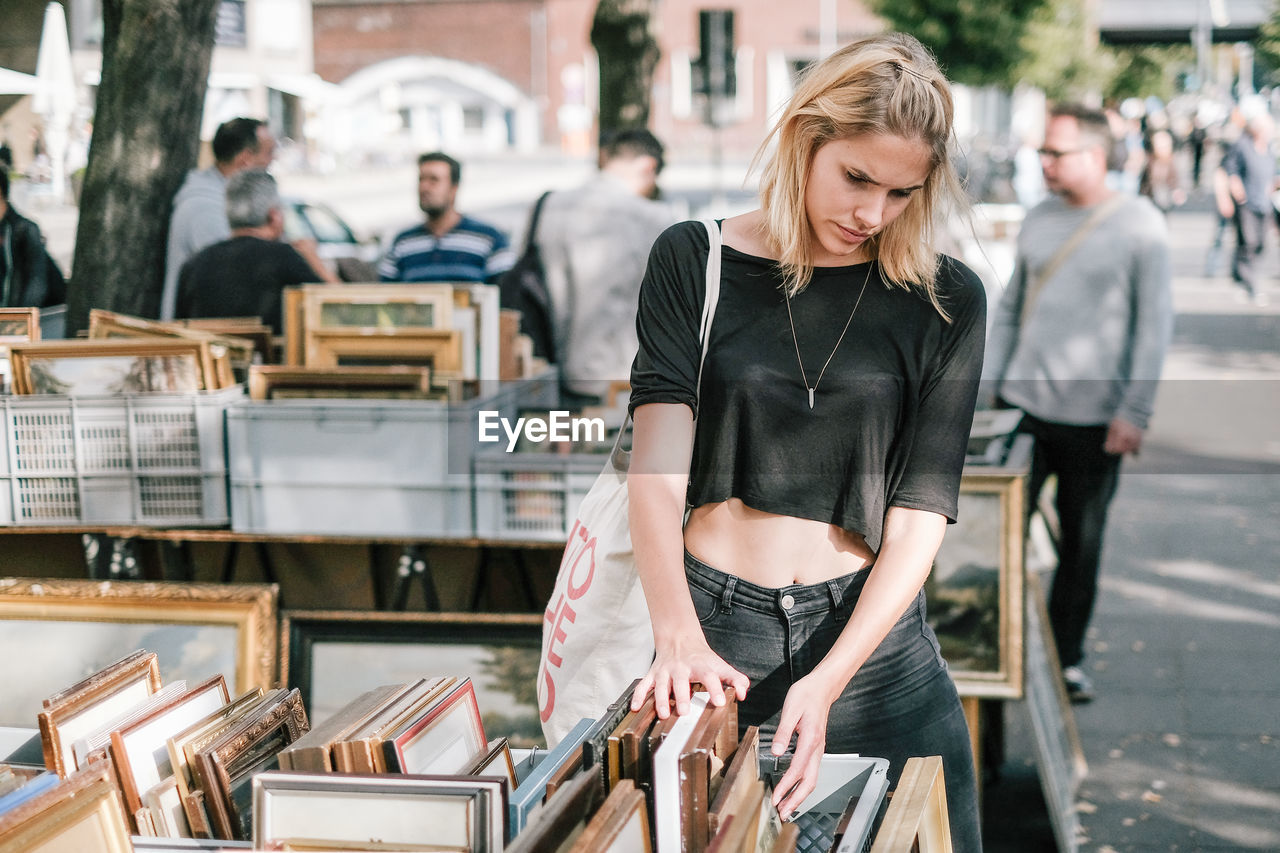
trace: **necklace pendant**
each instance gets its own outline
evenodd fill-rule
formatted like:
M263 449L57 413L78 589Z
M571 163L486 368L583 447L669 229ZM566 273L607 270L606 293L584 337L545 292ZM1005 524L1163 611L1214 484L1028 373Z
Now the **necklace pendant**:
M812 387L808 387L808 397L809 407L811 410L814 408L815 400L815 389Z

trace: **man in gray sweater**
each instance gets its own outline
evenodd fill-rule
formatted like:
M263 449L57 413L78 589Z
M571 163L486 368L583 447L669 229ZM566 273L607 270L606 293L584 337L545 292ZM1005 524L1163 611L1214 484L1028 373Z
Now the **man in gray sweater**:
M1056 501L1060 524L1059 565L1052 584L1049 613L1070 696L1077 702L1092 699L1092 685L1080 666L1084 656L1083 641L1095 602L1098 571L1109 504L1116 490L1122 456L1139 452L1173 325L1170 254L1165 220L1147 198L1117 195L1106 186L1107 152L1112 141L1104 113L1075 105L1062 105L1051 110L1039 158L1051 196L1028 213L1020 231L1014 272L992 320L985 370L1003 404L1024 410L1023 429L1037 439L1027 498L1032 507L1049 473L1057 476Z

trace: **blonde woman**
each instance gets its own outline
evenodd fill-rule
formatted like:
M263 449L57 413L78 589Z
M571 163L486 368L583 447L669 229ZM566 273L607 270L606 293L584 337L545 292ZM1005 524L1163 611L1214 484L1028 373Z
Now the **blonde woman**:
M983 352L986 298L976 275L933 248L935 227L962 195L949 157L953 106L948 84L925 49L908 35L888 34L850 44L809 71L764 146L759 210L723 220L722 286L701 378L699 333L708 238L698 222L673 226L655 243L642 287L637 322L641 346L632 370L633 453L629 479L632 538L656 640L656 659L633 695L634 708L653 690L660 718L689 711L690 682L704 683L718 705L730 684L740 698L739 725L757 724L776 755L794 748L794 760L773 795L781 815L789 816L813 788L823 752L853 752L889 758L894 778L910 755L943 755L955 850L981 849L974 772L962 709L924 612L923 584L955 507Z

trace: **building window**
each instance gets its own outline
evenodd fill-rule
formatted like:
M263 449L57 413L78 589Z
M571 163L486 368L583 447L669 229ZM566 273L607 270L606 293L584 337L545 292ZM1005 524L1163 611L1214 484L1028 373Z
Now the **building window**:
M483 130L485 122L485 112L482 107L474 106L464 106L462 112L464 130L469 133L478 133Z

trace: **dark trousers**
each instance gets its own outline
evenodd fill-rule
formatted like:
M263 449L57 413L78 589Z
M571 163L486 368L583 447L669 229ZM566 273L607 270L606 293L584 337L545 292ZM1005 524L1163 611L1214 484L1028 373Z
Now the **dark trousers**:
M1264 249L1265 231L1268 219L1267 214L1251 210L1237 205L1234 218L1236 233L1236 244L1233 258L1232 277L1238 283L1251 295L1257 292L1257 263Z
M1050 594L1049 615L1062 666L1078 665L1084 657L1083 643L1095 604L1104 531L1110 503L1117 488L1122 457L1103 451L1108 426L1076 426L1047 422L1025 414L1020 430L1034 435L1035 445L1027 497L1029 509L1033 509L1046 479L1050 474L1056 475L1056 507L1060 523L1059 559Z
M826 753L852 753L889 759L889 784L895 787L907 757L942 755L953 848L957 853L978 853L981 849L976 779L966 718L934 634L925 620L925 599L922 591L831 706L828 718ZM762 745L771 744L788 689L826 656L850 617L871 569L821 583L771 588L758 586L713 568L686 553L685 568L692 601L711 649L751 679L747 696L738 706L739 729L759 725Z

